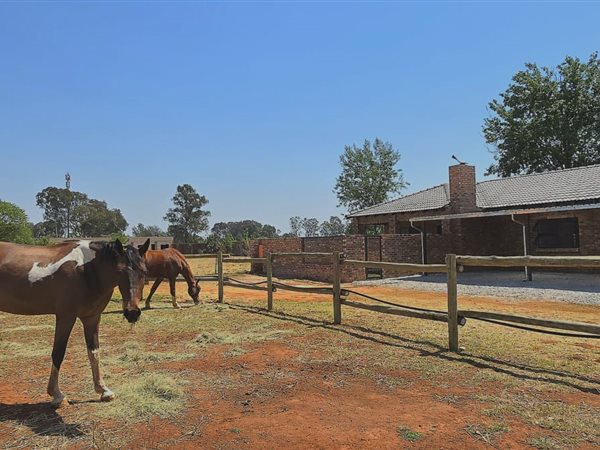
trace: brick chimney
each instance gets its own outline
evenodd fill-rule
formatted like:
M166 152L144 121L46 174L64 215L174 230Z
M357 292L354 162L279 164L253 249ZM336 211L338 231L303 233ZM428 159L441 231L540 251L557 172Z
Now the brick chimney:
M450 208L453 213L461 213L477 211L476 198L476 188L475 167L464 163L460 163L449 167Z

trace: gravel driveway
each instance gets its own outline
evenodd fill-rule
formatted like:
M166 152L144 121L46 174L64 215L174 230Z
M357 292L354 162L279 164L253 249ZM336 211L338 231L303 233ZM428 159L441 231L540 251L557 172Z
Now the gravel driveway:
M523 281L525 276L522 271L483 271L458 273L458 294L498 297L516 299L540 299L592 305L600 305L600 274L582 274L555 272L534 272L532 282ZM391 285L406 289L437 291L446 291L446 274L430 274L426 276L416 275L403 277L355 282L353 285Z

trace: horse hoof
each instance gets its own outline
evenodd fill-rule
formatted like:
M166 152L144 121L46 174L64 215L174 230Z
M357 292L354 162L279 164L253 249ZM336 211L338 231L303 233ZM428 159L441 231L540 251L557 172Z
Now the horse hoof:
M202 302L198 301L194 301L195 306L196 305L198 305Z
M112 391L108 390L106 390L101 396L101 401L104 402L110 402L114 400L115 399L115 395Z
M68 403L67 398L63 395L60 396L52 399L51 404L51 405L54 409L58 409L63 407L67 405Z
M179 304L175 304L172 306L176 309L181 309L181 306Z
M143 309L145 310L149 310L152 309L151 305L147 304L146 304Z

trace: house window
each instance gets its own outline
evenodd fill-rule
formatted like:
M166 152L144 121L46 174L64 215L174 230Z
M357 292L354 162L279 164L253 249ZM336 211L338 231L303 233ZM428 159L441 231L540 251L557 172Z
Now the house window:
M396 222L396 234L418 234L421 232L420 231L412 227L409 221L398 221L400 222ZM420 228L424 227L423 226L423 224L416 223L418 224L414 224Z
M369 224L365 226L364 233L365 234L369 236L378 236L382 234L385 234L386 230L386 228L385 224Z
M564 218L560 219L551 219L539 220L534 227L537 233L536 242L537 248L544 249L579 248L579 227L577 218Z

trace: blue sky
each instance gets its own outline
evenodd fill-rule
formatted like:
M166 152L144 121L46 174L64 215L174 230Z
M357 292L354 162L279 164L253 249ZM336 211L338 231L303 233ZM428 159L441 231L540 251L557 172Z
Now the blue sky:
M190 2L26 3L0 3L0 198L21 205L33 221L41 221L41 210L35 206L35 194L47 186L62 186L65 171L72 174L72 188L121 209L129 223L164 224L162 219L178 184L189 183L210 200L211 223L250 218L288 230L288 218L295 215L324 219L340 213L333 190L344 145L378 137L392 143L403 155L399 165L410 185L408 193L447 181L451 153L476 166L479 179L492 160L481 131L487 103L508 87L512 75L529 61L555 67L567 54L585 59L600 46L600 4L587 3L390 3L282 3L266 2L194 3Z

